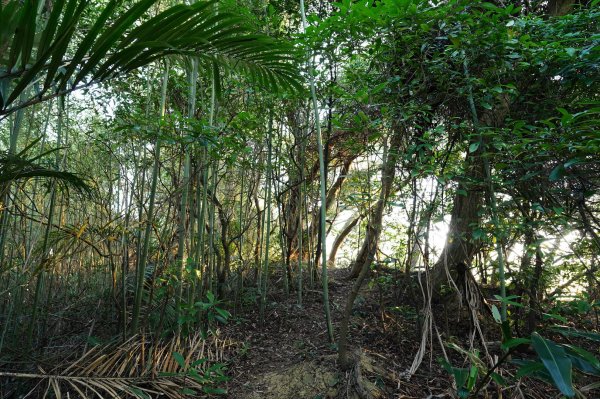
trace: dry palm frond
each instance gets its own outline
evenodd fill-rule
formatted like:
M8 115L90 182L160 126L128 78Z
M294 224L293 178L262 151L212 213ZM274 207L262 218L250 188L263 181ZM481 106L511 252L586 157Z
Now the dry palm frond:
M56 229L49 233L47 246L54 248L56 253L59 254L61 259L71 257L77 253L92 248L100 257L109 257L103 245L107 240L106 235L96 227L89 224L89 220L82 223L74 224L52 225ZM44 252L42 242L36 249L36 253Z
M220 371L226 350L232 346L232 341L213 335L205 339L198 334L187 338L175 337L171 339L154 342L147 336L135 336L122 344L103 347L94 347L87 351L77 360L57 368L51 372L28 373L10 372L0 372L0 378L32 379L47 383L45 396L52 390L56 398L68 397L93 398L150 398L158 396L169 398L182 398L204 392L214 391L212 385L224 380Z

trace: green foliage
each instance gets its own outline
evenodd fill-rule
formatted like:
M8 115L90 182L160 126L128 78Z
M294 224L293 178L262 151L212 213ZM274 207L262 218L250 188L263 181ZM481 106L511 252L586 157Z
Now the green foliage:
M52 180L67 187L73 188L80 192L89 194L91 190L89 186L84 179L75 174L58 170L54 167L44 158L61 150L61 148L56 148L48 150L36 156L29 158L28 155L32 149L42 138L37 138L17 154L0 153L0 186L2 189L6 188L8 183L19 180L38 179L47 179Z
M459 398L468 398L476 390L478 386L477 384L479 379L484 376L488 377L488 371L483 360L480 359L479 350L467 351L453 343L449 343L447 346L466 356L469 360L470 366L461 368L452 366L449 362L442 358L437 359L446 371L448 373L453 376ZM489 376L494 379L501 380L500 376L494 372L490 372Z
M446 371L453 376L457 387L457 393L459 397L466 398L477 394L488 378L493 380L501 386L506 386L509 382L494 371L506 361L516 348L523 345L532 344L538 358L532 359L513 359L512 363L516 364L519 368L515 376L517 380L527 377L537 378L554 385L564 395L568 397L574 397L576 393L573 383L573 371L576 370L589 375L600 376L600 362L595 355L578 346L554 342L535 332L528 338L513 338L503 343L502 347L506 354L490 370L485 366L484 361L480 359L478 351L469 352L452 343L447 345L469 358L470 366L466 368L460 368L454 367L443 359L438 359ZM582 336L587 336L587 332L575 331Z
M120 10L116 0L110 1L99 14L83 38L78 40L75 35L88 8L88 2L64 1L55 2L46 22L35 17L40 0L28 0L21 7L15 0L0 8L0 18L3 22L3 29L0 35L0 83L0 116L10 113L22 106L35 103L54 94L69 91L127 73L168 55L181 55L199 57L208 70L223 67L243 73L260 85L276 90L281 88L297 90L299 86L295 64L294 51L290 46L263 35L251 33L242 20L226 12L217 13L213 2L197 2L192 5L176 5L147 20L142 19L157 0L145 0L137 3L126 10ZM35 95L12 107L15 100L34 84ZM75 46L74 53L69 52Z
M572 365L563 348L551 341L545 339L535 332L531 336L532 344L540 359L551 376L554 383L564 395L572 398L575 394L572 387Z
M318 178L326 176L331 189L342 165L351 162L348 174L327 215L328 238L333 238L342 209L362 216L354 237L360 241L374 224L369 212L378 198L382 142L393 134L401 135L393 192L384 210L400 220L384 223L381 249L403 262L417 251L434 272L438 253L432 245L436 228L465 203L477 206L472 219L451 237L471 244L480 257L468 267L494 291L499 260L490 258L490 249L500 241L508 254L523 257L508 263L507 295L497 296L491 312L503 336L502 351L514 358L517 348L531 344L537 355L514 361L519 368L516 378L540 378L568 395L576 394L581 375L598 376L597 327L598 300L593 292L564 300L572 282L592 284L597 275L597 253L599 165L598 40L598 1L584 5L565 16L549 17L539 12L548 2L501 7L488 2L403 0L360 2L312 3L307 32L298 35L298 4L279 1L241 5L238 1L181 3L169 9L153 0L120 2L15 0L0 3L0 142L28 147L16 155L0 155L0 197L12 199L2 211L0 261L5 296L1 340L18 343L23 321L31 314L32 288L30 278L48 272L39 296L39 336L50 330L54 314L69 321L73 305L59 312L61 303L79 303L78 310L111 320L96 333L104 341L118 316L125 331L131 314L129 303L118 304L121 272L130 273L141 256L138 244L148 237L149 257L168 265L177 251L179 261L142 284L143 326L160 336L212 331L232 318L227 303L205 287L234 288L235 309L255 307L262 292L254 285L261 254L277 261L291 255L290 265L281 264L259 282L279 289L279 269L286 270L285 281L314 282L313 269L296 267L298 238L302 238L304 255L315 255ZM442 364L454 380L460 397L476 396L491 379L504 388L512 385L493 370L499 365L488 365L478 352L448 345L466 359L462 365ZM64 173L48 160L62 148L31 155L41 131L51 142L57 131L53 105L43 109L33 104L82 88L85 97L73 96L61 115L65 150ZM40 178L87 192L91 184L99 196L56 197L56 218L48 215L45 195L25 180ZM175 352L181 376L211 387L220 374L204 375L206 363L194 363ZM315 114L323 117L326 169L320 172L312 127ZM382 295L380 305L419 325L419 310L404 303L386 303ZM306 76L314 77L318 110L310 115L301 83ZM156 95L159 70L152 63L167 56L171 67L164 75L165 93L161 100ZM372 281L384 293L400 285L396 275L379 273ZM297 71L297 54L314 53L315 70ZM267 185L274 188L271 228L264 222ZM153 164L157 196L148 203L149 170ZM291 45L255 32L294 37ZM434 295L454 292L454 285L441 283ZM187 75L197 60L200 74L193 84ZM489 183L480 176L484 159L491 169ZM267 158L266 135L272 132L273 158ZM499 305L508 307L511 321L503 321ZM280 238L279 242L264 250L264 238ZM190 160L187 174L182 174L182 153ZM490 196L498 201L493 223ZM240 255L225 265L224 253ZM249 83L267 88L274 93L256 91ZM161 142L161 154L149 143ZM524 328L527 337L512 337ZM190 195L176 207L184 191ZM579 328L552 326L558 322ZM229 285L232 274L240 279Z
M519 370L517 374L517 378L528 376L536 377L551 383L559 389L561 393L568 397L572 397L577 395L573 386L572 375L574 370L587 374L596 376L600 375L600 361L591 353L582 348L570 344L558 343L543 337L539 334L534 332L531 337L531 342L539 359L526 361L517 359L514 362L520 366ZM586 336L590 333L575 330L574 334L578 334L582 336Z
M588 331L583 331L568 327L560 326L555 326L551 328L551 330L557 332L566 337L576 337L588 339L595 342L600 342L600 334Z
M589 315L595 310L600 309L600 301L592 299L588 293L581 293L581 294L569 297L562 295L558 297L550 304L554 305L549 309L548 314L560 319L562 322L566 322L566 318L584 318Z
M230 313L222 307L223 301L217 299L211 291L206 292L206 301L198 301L190 304L183 302L181 304L181 311L179 317L178 324L183 327L184 332L188 331L190 332L194 331L198 325L205 331L210 330L216 327L217 323L226 324L231 317Z
M206 394L217 395L225 394L228 392L225 389L218 387L230 379L225 375L226 367L223 363L215 363L205 368L206 359L200 359L190 362L181 354L177 352L172 352L173 358L179 366L180 372L160 372L158 377L181 377L190 378L202 386L202 392ZM196 395L199 393L189 388L182 388L181 394L186 395Z
M479 373L479 369L473 365L468 368L459 368L451 366L448 362L443 359L438 359L444 368L448 373L454 377L454 380L457 387L457 394L459 398L468 398L475 386Z
M504 331L506 326L502 324L504 340L501 348L509 354L519 346L531 344L537 355L535 360L514 359L513 362L519 366L517 378L529 376L541 379L553 384L567 397L575 397L575 391L573 385L573 370L592 375L600 375L600 363L595 355L578 346L566 343L559 343L546 338L534 331L529 338L507 338L513 336L509 326L508 334ZM560 326L551 326L550 331L559 333L567 337L578 337L600 342L600 335L592 332L578 330ZM583 300L560 305L570 310L590 312L591 305ZM519 298L515 295L502 298L495 296L498 300L503 301L515 308L521 308L525 306L515 300ZM567 322L565 318L555 312L562 312L560 308L555 307L552 313L543 315L548 319L561 320ZM494 305L492 311L497 322L500 323L499 313Z

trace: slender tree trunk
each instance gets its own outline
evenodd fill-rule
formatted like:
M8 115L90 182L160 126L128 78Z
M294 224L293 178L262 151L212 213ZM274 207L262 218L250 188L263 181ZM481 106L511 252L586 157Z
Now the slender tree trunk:
M56 197L56 186L53 182L51 189L48 216L48 222L45 229L42 247L42 256L38 274L37 277L34 295L33 306L30 323L28 328L27 337L27 343L30 348L33 341L33 332L35 328L41 294L44 286L45 271L44 269L49 258L48 243L50 233L54 218ZM59 96L59 100L57 103L58 110L57 145L59 148L62 144L62 131L64 104L64 98ZM60 164L60 156L58 152L56 154L55 168L58 169Z
M217 269L215 252L217 252L215 249L215 223L216 205L214 201L211 201L208 205L209 220L208 243L208 270L206 282L207 289L212 292L215 293L214 287L216 282L216 275ZM216 196L217 180L218 159L214 159L211 168L211 190L214 196Z
M383 213L387 199L391 194L395 176L396 164L398 160L402 141L402 130L397 130L392 133L389 148L387 143L384 144L384 151L383 162L381 170L381 189L378 200L372 211L370 221L367 227L367 235L365 242L368 246L368 251L366 257L360 265L359 271L350 293L347 299L342 320L340 324L340 332L338 346L338 363L342 370L348 370L353 366L354 362L349 352L348 345L348 328L354 302L359 292L361 287L369 272L371 264L374 259L378 241L382 226Z
M203 281L205 281L206 268L205 253L205 223L207 204L208 166L208 153L205 146L202 150L202 155L200 163L202 169L198 171L197 185L198 227L196 253L196 267L200 273L200 279L195 290L195 298L201 298L204 294L203 289L204 291ZM200 195L200 187L202 187L202 191Z
M380 194L376 203L369 212L369 216L368 223L364 240L357 256L351 267L349 278L357 278L363 267L369 267L376 253L382 228L383 212L387 201L393 190L392 190L395 174L395 169L402 143L403 137L403 131L399 129L395 129L390 140L389 154L382 167L382 185Z
M321 202L320 217L320 245L322 256L322 286L324 310L329 340L330 342L334 342L334 333L330 310L328 284L327 257L326 242L326 186L325 163L324 153L321 132L319 111L316 94L316 88L312 70L312 62L310 62L311 71L309 72L310 87L316 131L319 161L320 181L320 198ZM305 12L304 1L300 0L300 8L303 28L304 32L307 28L307 24Z
M344 182L346 180L350 167L356 156L351 156L345 160L336 179L327 192L325 212L330 211L337 197L340 192ZM315 227L311 230L315 232L319 231L317 238L318 238L317 243L321 241L320 228L321 228L319 218L320 212L318 213L314 213L311 225ZM317 267L320 263L321 247L317 245L315 257L315 263ZM319 229L315 228L319 226ZM326 228L322 229L326 231Z
M178 247L177 260L178 264L177 273L178 281L177 292L175 300L175 319L179 330L180 326L178 321L183 293L183 284L182 277L186 266L185 255L186 229L187 214L190 179L191 162L190 145L186 143L184 146L184 164L181 201L179 212L178 239ZM192 118L195 112L197 71L197 60L192 58L192 70L188 72L189 87L188 104L188 118ZM186 142L184 137L184 143Z
M265 240L265 252L262 276L261 283L262 283L261 290L261 299L259 312L260 314L260 320L261 326L264 322L264 316L266 304L266 300L268 285L269 254L271 214L271 198L272 162L272 144L271 142L273 118L272 113L269 117L267 142L268 152L267 165L266 188L267 192L265 206L266 217Z
M161 141L158 137L155 142L154 155L154 162L151 186L150 189L149 206L147 214L143 246L139 261L135 299L132 312L131 333L134 334L138 333L138 329L143 296L145 270L147 263L150 244L150 237L152 233L152 226L154 218L154 213L156 192L160 169L160 159ZM165 108L167 87L170 67L167 60L163 76L160 105L160 122L161 126L165 113ZM159 127L159 133L160 134L161 127Z
M260 276L259 272L261 255L262 243L262 230L264 215L264 210L260 210L260 202L258 197L258 193L255 192L253 197L256 210L257 210L256 223L256 237L253 254L254 262L254 279L257 280Z
M349 234L362 218L362 215L358 214L348 220L343 228L336 238L332 245L328 261L329 267L335 266L336 262L336 258L337 252Z
M305 154L304 152L306 143L306 139L301 132L301 129L298 129L298 137L300 141L299 147L299 153L300 163L299 167L300 171L300 179L301 183L297 194L298 222L296 231L298 246L297 256L298 260L298 306L302 307L303 295L303 284L304 272L303 268L304 252L304 245L303 241L304 227L303 227L305 218L303 218L306 207L306 186L304 170L305 166Z
M0 184L0 198L2 202L0 206L5 209L0 211L0 270L2 269L5 258L4 254L10 216L8 210L11 200L11 189L12 185L10 181ZM15 114L13 123L10 130L8 156L16 155L16 151L24 113L24 109L20 109ZM21 94L21 99L25 99L25 94Z
M536 242L535 257L535 261L533 273L529 284L530 308L527 315L527 327L526 336L528 336L536 329L538 318L540 314L540 303L541 299L540 292L540 283L544 264L542 250Z

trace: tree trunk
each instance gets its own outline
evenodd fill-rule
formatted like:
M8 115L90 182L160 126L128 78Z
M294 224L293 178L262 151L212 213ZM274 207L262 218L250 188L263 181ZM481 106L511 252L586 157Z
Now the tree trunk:
M483 165L480 154L468 154L466 160L466 177L460 181L454 198L454 202L449 229L444 248L438 260L433 266L432 279L434 297L439 298L444 284L448 282L450 276L455 282L457 278L457 265L464 265L469 266L478 248L478 244L473 238L473 231L480 223L480 212L483 201L484 189L479 182L483 180Z
M161 141L158 137L155 142L154 155L154 161L149 199L149 206L147 216L143 245L139 263L135 296L135 300L132 312L131 335L138 333L140 314L143 298L143 288L144 278L150 244L150 237L152 230L152 226L154 218L154 214L156 191L158 181L158 177L160 169L160 159ZM160 106L160 121L165 117L165 107L167 86L170 67L167 61L164 71L162 83Z
M547 11L548 15L553 16L562 16L570 13L573 9L574 3L575 5L575 0L549 0L547 4Z
M336 199L346 178L351 165L355 158L354 155L345 160L343 165L337 178L333 185L328 190L326 198L326 212L330 210ZM321 228L319 218L320 212L315 212L312 219L310 232L311 230L317 239L317 245L315 257L315 267L318 267L320 263L321 248L319 244L321 240Z
M348 328L354 302L364 281L368 274L370 267L375 255L378 240L381 232L383 211L387 200L391 192L395 176L396 163L398 159L403 136L401 131L394 131L388 151L384 146L384 161L382 167L381 176L382 182L378 200L371 213L371 218L367 230L364 246L368 247L364 261L359 265L357 278L347 299L340 327L340 332L338 346L338 364L344 371L349 369L354 365L354 360L350 357L348 349Z
M398 158L403 137L402 131L395 131L391 139L389 155L382 166L382 185L380 195L378 200L374 207L370 210L369 219L364 240L360 250L352 266L349 278L354 278L358 277L363 267L369 267L375 255L377 248L382 228L383 213L387 200L392 192L392 188L395 176L396 163Z
M449 283L457 288L454 282L462 269L470 275L470 267L473 257L478 249L479 245L473 236L473 232L481 222L481 212L486 188L485 179L485 161L482 153L486 146L481 144L475 151L471 152L469 147L465 160L465 176L459 181L459 185L455 195L449 230L444 248L438 260L433 267L432 273L433 297L438 301L441 297L443 283ZM481 127L501 127L510 110L510 104L508 96L500 96L494 109L483 113L480 119ZM479 140L475 139L471 144L475 143L480 144ZM461 276L460 281L464 281L463 278L468 276Z
M358 214L350 218L342 230L336 238L331 248L328 260L328 266L331 267L335 265L337 252L349 234L362 218L362 214Z
M263 230L262 232L263 225L264 213L267 209L261 210L258 195L256 191L253 196L254 201L257 212L256 219L256 239L254 247L253 255L254 263L254 281L257 281L259 276L260 262Z
M217 280L218 294L220 298L223 298L228 278L230 273L231 253L229 234L229 221L220 203L218 209L221 228L221 243L223 250L223 261L217 272Z

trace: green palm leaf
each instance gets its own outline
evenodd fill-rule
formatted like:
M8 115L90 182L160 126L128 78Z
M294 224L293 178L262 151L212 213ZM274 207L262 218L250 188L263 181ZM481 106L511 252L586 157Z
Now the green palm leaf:
M124 10L120 10L121 1L111 0L92 22L89 28L81 27L83 16L88 14L89 1L64 0L55 2L47 17L47 24L41 29L35 24L39 0L29 0L21 4L15 0L0 8L0 20L3 26L0 31L0 49L7 50L0 53L0 118L28 105L129 72L162 57L170 55L189 55L248 76L255 83L274 91L300 89L295 50L291 45L260 34L253 34L240 18L230 13L216 11L214 2L198 2L191 5L176 5L147 20L144 15L158 0L143 0ZM15 105L16 100L35 83L40 84L39 92ZM83 29L88 32L78 39L76 32Z
M10 182L21 180L36 179L52 179L60 184L67 185L81 192L89 193L91 189L83 179L75 174L57 170L52 167L48 167L37 162L39 159L61 149L59 148L52 149L32 158L27 159L26 154L40 139L36 139L29 145L19 153L13 155L5 153L0 153L0 191L4 191Z

